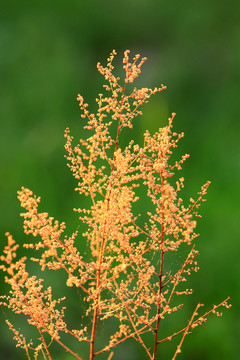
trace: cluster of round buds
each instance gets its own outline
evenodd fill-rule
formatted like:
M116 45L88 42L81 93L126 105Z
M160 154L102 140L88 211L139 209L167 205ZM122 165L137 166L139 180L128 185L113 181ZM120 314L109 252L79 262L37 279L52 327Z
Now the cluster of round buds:
M133 83L134 79L138 77L141 72L141 67L143 64L147 59L148 58L144 57L140 60L139 64L136 64L140 57L140 56L138 53L133 59L133 63L130 63L129 60L129 56L128 56L130 52L131 51L127 50L124 52L123 65L124 63L123 68L125 69L126 73L125 83Z

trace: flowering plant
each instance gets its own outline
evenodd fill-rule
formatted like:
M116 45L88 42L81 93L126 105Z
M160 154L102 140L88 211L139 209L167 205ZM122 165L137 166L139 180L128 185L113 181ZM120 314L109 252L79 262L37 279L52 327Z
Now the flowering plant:
M113 51L110 55L106 68L97 63L97 68L108 83L104 86L107 95L100 94L96 100L98 107L97 114L89 113L88 106L81 95L77 97L82 113L82 118L87 119L86 128L90 135L86 140L81 139L75 147L68 128L65 133L68 165L77 181L76 191L90 200L90 205L88 209L80 208L74 209L79 215L80 223L85 224L86 230L82 233L90 247L91 257L84 256L77 245L78 230L69 237L64 235L65 223L60 223L47 213L38 211L40 197L35 196L31 190L23 187L18 193L18 197L25 211L21 215L24 220L24 232L38 238L37 242L23 244L26 249L34 249L39 253L39 257L31 257L31 261L39 263L42 271L47 268L54 271L61 269L66 272L66 286L78 288L84 302L87 306L85 316L92 320L87 327L84 323L77 329L73 329L69 326L65 317L65 309L62 305L64 298L54 299L51 287L44 288L43 279L39 279L27 271L27 255L17 260L17 250L19 246L7 232L8 243L1 258L2 263L0 267L6 274L5 281L11 288L9 295L1 297L1 304L9 308L16 314L24 314L29 324L37 329L39 336L37 340L29 340L6 319L7 324L14 334L17 345L25 350L28 359L52 359L51 345L54 341L74 357L81 360L80 351L71 350L62 339L66 333L78 342L89 343L89 360L105 352L108 360L112 358L114 348L131 338L135 339L146 351L147 359L156 360L158 347L163 343L179 335L181 339L172 359L176 358L181 349L184 338L192 329L205 322L210 312L220 316L219 307L229 307L226 299L201 315L197 314L202 304L198 303L189 322L180 329L178 327L165 337L161 337L160 324L166 317L182 308L183 302L178 302L175 298L191 294L192 290L181 286L190 274L198 270L196 259L198 255L194 242L197 236L195 232L198 209L206 194L209 183L204 184L195 199L191 198L189 204L185 206L179 194L184 185L184 180L182 176L173 183L172 179L174 172L180 170L188 155L183 155L179 161L171 163L171 154L183 135L172 131L174 114L168 120L168 124L152 135L146 130L142 147L132 141L123 150L119 145L120 131L124 128L132 128L134 119L141 114L140 106L148 102L152 95L165 89L165 85L154 89L132 87L132 83L141 72L141 68L146 59L136 55L130 63L129 51L125 51L123 61L125 79L121 85L120 79L113 74L113 59L117 52ZM114 324L119 324L107 341L100 347L95 343L99 333L98 324L111 318L115 319ZM170 254L176 254L183 245L189 248L188 254L177 269L170 269L167 265ZM136 204L142 195L146 204L140 214ZM152 343L148 343L145 336L146 332L152 334ZM144 224L140 217L146 219Z

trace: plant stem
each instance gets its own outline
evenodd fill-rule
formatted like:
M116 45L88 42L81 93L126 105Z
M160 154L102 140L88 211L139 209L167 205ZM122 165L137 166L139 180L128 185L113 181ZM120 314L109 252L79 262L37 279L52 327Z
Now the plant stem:
M94 306L93 322L91 335L90 348L90 355L89 360L93 360L95 355L94 351L95 343L96 330L98 314L99 314L100 293L101 277L101 266L103 259L104 250L106 238L106 221L105 219L103 234L103 239L101 245L100 253L98 261L97 280L96 288L97 292L96 298ZM123 105L125 91L127 83L125 81L125 85L123 89L121 103L121 112L120 110L118 125L114 151L113 158L113 162L111 168L111 175L115 165L115 153L117 149L118 145L119 137L121 122L121 117ZM108 211L110 207L111 185L111 181L110 183L110 187L108 195L106 198L107 204L107 211Z
M163 204L162 202L162 207L161 232L161 239L160 248L161 256L160 254L161 259L160 264L159 281L158 301L157 310L157 321L155 331L154 345L153 356L153 360L156 360L157 347L158 343L158 337L160 321L161 301L161 295L163 286L162 281L163 270L164 250L163 252L164 236L164 213ZM162 187L163 185L163 177L161 172L161 177ZM163 192L161 189L161 194L163 197Z

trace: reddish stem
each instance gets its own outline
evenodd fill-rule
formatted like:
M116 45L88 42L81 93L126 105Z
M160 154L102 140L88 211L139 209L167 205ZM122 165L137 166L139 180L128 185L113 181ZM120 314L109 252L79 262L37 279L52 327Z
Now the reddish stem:
M105 221L103 234L103 238L100 251L98 262L99 267L97 271L97 282L96 287L97 293L95 301L95 304L93 318L93 322L91 335L90 348L90 355L89 360L93 360L95 355L94 351L95 343L96 330L98 314L99 314L100 293L99 288L100 290L101 280L101 265L103 260L103 256L106 238L106 221ZM125 85L123 89L121 104L121 110L119 115L119 119L117 133L115 143L114 153L113 158L113 162L111 167L111 171L110 178L115 165L115 153L117 149L119 137L121 121L121 117L123 106L124 95L127 83L125 81ZM108 212L110 206L111 186L111 182L108 196L106 197L107 203L107 210Z
M162 217L161 224L162 228L161 235L161 241L160 245L161 257L160 267L159 278L159 287L158 296L157 315L157 321L155 331L154 345L153 356L153 360L156 360L157 349L158 341L158 337L160 321L161 301L161 295L163 286L162 282L163 268L164 250L163 252L164 236L164 215L163 202L162 205ZM163 181L162 172L161 174L161 179L162 185L163 187ZM163 192L161 189L161 194L163 197Z

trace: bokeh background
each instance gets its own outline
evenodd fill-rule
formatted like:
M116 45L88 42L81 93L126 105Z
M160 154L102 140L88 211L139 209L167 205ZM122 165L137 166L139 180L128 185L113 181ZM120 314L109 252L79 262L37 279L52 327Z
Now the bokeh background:
M141 143L143 131L148 128L152 133L165 124L169 115L176 111L175 131L184 131L185 135L177 151L178 155L189 152L191 156L185 165L181 175L185 177L185 197L194 196L204 182L211 181L206 204L200 209L204 218L199 221L198 230L201 234L196 243L201 255L199 259L200 270L189 282L195 291L182 312L185 322L190 317L191 311L198 301L205 303L207 308L231 295L233 307L225 311L222 319L211 316L206 325L198 328L186 339L179 359L224 360L236 360L240 358L239 265L240 243L239 239L240 201L239 181L240 177L239 125L240 103L240 2L219 0L183 1L142 0L100 1L11 1L1 2L0 10L0 189L0 226L1 250L6 242L4 232L10 231L20 243L25 239L16 192L23 185L30 188L38 195L42 196L41 210L46 211L61 221L66 221L69 235L78 225L77 217L71 210L82 201L73 190L75 184L64 159L64 129L69 126L76 139L81 138L83 123L76 98L79 91L94 109L94 99L102 87L103 79L96 69L96 62L101 61L104 65L111 50L117 49L116 67L120 62L125 48L148 58L139 81L140 86L153 87L162 83L168 86L166 91L154 97L144 109L144 115L136 121L135 130L129 135ZM24 328L23 319L14 317L4 307L0 311L0 360L19 360L25 358L24 351L17 350L11 334L4 322L6 316ZM121 360L137 360L146 358L139 346L131 342L115 352L115 358ZM171 359L177 343L170 343L162 346L159 353L161 359ZM71 302L73 322L82 313L80 297ZM70 356L56 348L54 358L58 360L71 360ZM57 285L56 293L61 296L63 290L52 274L47 279ZM1 274L0 293L7 291ZM173 317L169 324L176 330L180 328ZM88 350L84 348L80 352L84 357ZM74 293L68 290L70 298L74 298ZM33 329L25 329L28 335Z

